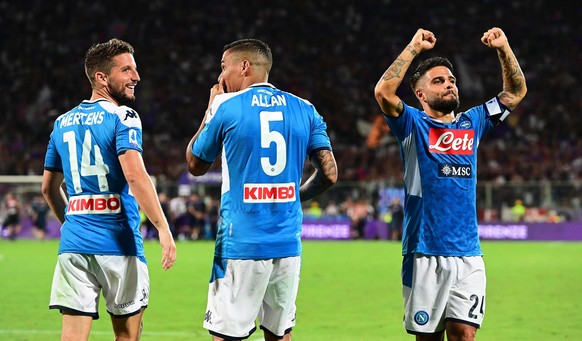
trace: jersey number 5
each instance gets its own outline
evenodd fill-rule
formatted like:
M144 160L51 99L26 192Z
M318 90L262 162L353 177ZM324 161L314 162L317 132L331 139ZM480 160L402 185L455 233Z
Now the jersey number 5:
M271 165L269 157L261 157L261 165L264 172L270 176L275 176L280 174L284 170L287 161L286 148L286 142L283 135L279 132L274 130L270 130L269 122L274 121L283 121L283 114L279 111L272 112L266 111L262 111L260 114L261 138L261 148L270 148L271 143L275 143L276 155L275 163Z
M81 186L81 176L97 176L99 188L102 193L109 190L108 182L106 176L109 172L109 167L103 162L103 158L100 149L98 145L92 145L92 138L89 130L86 130L85 133L82 146L82 153L79 171L79 160L77 151L76 136L75 131L68 131L63 134L63 141L68 144L69 160L73 186L75 193L81 193L83 190ZM94 155L94 165L90 164L92 150Z

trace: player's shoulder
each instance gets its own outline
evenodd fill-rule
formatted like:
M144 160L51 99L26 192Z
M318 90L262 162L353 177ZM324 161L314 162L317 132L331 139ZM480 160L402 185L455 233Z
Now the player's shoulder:
M472 107L464 111L459 114L460 117L466 117L474 119L488 115L489 109L490 111L489 107L492 106L491 101L496 100L494 99L492 100ZM499 113L503 111L501 110L494 110L495 113Z
M243 95L251 89L247 88L236 92L219 94L213 99L212 106L216 109L217 109L221 106L229 102L229 100L237 98Z
M211 104L208 112L206 118L206 123L208 123L214 118L216 113L221 111L224 120L224 115L231 115L238 110L231 110L228 108L241 108L240 101L237 101L244 93L249 91L248 88L237 92L227 93L220 94L215 96Z
M95 101L95 104L101 106L105 112L113 117L117 118L122 124L126 126L131 127L141 128L141 121L139 115L136 110L128 106L122 105L117 105L114 103L103 99Z
M300 105L309 107L314 108L314 105L308 100L293 93L276 88L273 85L273 89L276 94L284 96L289 102L295 101L296 102Z

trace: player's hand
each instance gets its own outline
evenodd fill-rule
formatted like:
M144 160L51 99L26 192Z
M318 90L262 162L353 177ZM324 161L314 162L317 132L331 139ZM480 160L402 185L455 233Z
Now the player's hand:
M434 48L436 42L436 38L434 34L430 31L422 29L418 29L412 39L410 43L419 53Z
M507 37L501 29L497 27L493 27L484 33L481 40L485 45L491 48L499 49L503 47L508 44Z
M212 86L210 90L210 95L208 105L208 107L210 107L214 99L217 95L226 93L227 92L225 83L224 82L222 78L220 77L218 83Z
M169 229L165 230L159 231L159 238L160 244L162 248L162 257L161 262L164 270L168 270L172 268L173 265L176 260L176 246L171 233Z

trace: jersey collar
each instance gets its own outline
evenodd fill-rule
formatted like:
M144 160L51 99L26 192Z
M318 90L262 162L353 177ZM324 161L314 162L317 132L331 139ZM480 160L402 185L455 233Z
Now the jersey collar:
M271 84L267 82L262 82L260 83L256 83L249 86L250 87L269 87L275 89L275 87Z

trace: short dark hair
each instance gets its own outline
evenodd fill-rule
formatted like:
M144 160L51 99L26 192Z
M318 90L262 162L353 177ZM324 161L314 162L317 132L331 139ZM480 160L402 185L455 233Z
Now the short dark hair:
M106 42L95 44L89 48L85 56L85 72L93 88L96 82L95 77L95 72L102 72L109 74L114 65L113 60L114 57L121 54L126 53L134 54L134 48L128 43L117 38L113 38Z
M273 62L272 54L271 50L267 44L257 39L241 39L228 44L223 47L223 52L229 50L233 52L247 52L255 54L265 59L267 63L266 68L268 72L270 70Z
M419 79L423 76L431 69L438 66L444 66L448 68L454 74L454 69L452 64L447 58L441 57L432 57L421 62L417 67L412 75L410 79L410 84L413 91L415 91L416 85Z

